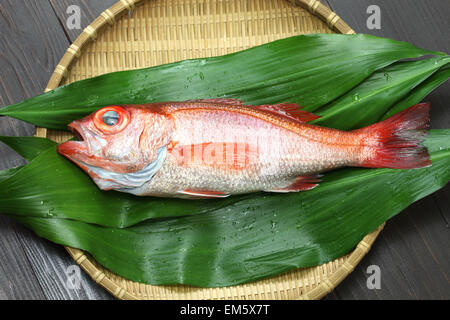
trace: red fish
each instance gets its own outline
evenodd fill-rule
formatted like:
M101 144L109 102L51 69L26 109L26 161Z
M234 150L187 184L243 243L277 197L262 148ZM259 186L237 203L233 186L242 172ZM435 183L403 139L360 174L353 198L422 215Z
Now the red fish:
M103 190L113 189L138 195L151 196L200 198L217 198L231 195L261 191L272 192L294 192L312 189L319 184L319 174L325 171L346 166L407 169L431 166L427 149L420 144L424 139L429 122L429 104L419 104L403 111L382 122L360 129L348 132L307 124L319 116L302 110L295 104L248 106L237 100L215 99L140 105L108 106L80 120L75 121L68 126L81 140L62 143L58 148L58 152L73 161L92 177L96 184Z

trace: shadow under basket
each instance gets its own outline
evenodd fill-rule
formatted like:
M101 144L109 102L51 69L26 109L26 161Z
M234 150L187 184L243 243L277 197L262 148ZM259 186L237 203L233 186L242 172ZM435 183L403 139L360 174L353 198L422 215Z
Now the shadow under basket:
M111 72L154 66L187 59L222 55L238 51L279 39L301 34L318 33L337 33L350 34L355 32L341 19L317 0L299 0L295 1L277 0L165 0L121 0L105 11L87 27L69 48L55 69L46 89L51 90L61 85ZM382 226L363 239L352 252L333 261L319 266L294 270L271 278L236 286L219 288L201 288L183 285L155 286L130 281L111 272L100 265L88 254L78 249L66 248L75 261L99 284L118 299L319 299L334 289L355 267L369 250L381 230ZM45 137L61 143L71 137L70 133L37 128L36 136Z

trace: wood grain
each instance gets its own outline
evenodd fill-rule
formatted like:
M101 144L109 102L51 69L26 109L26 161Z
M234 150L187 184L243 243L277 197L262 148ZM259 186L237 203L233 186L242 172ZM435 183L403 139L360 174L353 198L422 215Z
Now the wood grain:
M69 42L49 2L43 1L3 0L0 5L0 27L2 34L0 41L0 105L8 105L42 93L56 65L68 46ZM65 272L68 266L75 264L63 248L38 237L11 219L0 215L0 299L108 299L109 295L82 272L82 287L78 290L69 290L66 286L67 277ZM9 118L0 118L0 135L33 135L34 126ZM2 144L0 148L0 169L21 165L25 162L11 150Z
M118 1L116 0L103 0L99 1L85 0L50 0L50 4L51 4L60 24L64 29L66 34L72 43L76 39L82 30L87 26L105 10ZM72 5L80 6L81 18L81 29L69 29L66 23L69 16L67 12L67 8Z
M449 275L450 259L448 248L450 237L449 223L450 219L450 186L414 204L389 222L369 253L351 275L329 295L326 299L450 299ZM117 0L2 0L0 4L0 88L0 107L17 102L42 92L55 66L68 46L89 23ZM0 299L112 299L107 293L81 271L82 283L80 290L69 290L66 285L67 278L66 269L74 263L63 248L40 238L9 218L0 215ZM450 52L450 6L446 0L329 0L325 2L357 32L373 34L411 42L421 47ZM450 128L450 111L448 107L450 83L446 83L425 99L432 102L432 126L436 128ZM0 135L33 135L33 126L8 118L0 118ZM381 8L382 30L369 30L366 25L368 5L377 4ZM8 148L0 144L0 169L21 165L23 161ZM81 30L69 30L65 23L68 17L66 10L69 5L79 5L81 10ZM371 265L378 265L381 270L381 290L369 290L366 285L368 275L365 270Z

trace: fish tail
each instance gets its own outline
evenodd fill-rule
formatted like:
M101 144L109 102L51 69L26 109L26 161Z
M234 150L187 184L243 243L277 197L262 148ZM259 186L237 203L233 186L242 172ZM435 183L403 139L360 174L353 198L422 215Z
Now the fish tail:
M404 110L383 121L361 129L357 130L361 135L363 147L361 155L361 162L358 166L376 168L384 168L407 169L426 167L431 165L428 150L421 144L424 140L428 132L429 122L429 115L430 103L421 103Z

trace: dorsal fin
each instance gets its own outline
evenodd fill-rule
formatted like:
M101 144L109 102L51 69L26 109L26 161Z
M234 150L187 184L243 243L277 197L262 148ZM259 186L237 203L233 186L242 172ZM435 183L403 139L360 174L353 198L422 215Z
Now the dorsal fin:
M185 102L197 102L210 103L223 104L235 106L242 106L243 104L243 102L237 99L217 98L213 99L199 99L189 100Z
M268 112L275 115L302 123L314 120L320 118L320 116L314 114L300 109L301 108L299 105L292 103L282 103L280 104L270 105L250 106L258 110L259 110Z
M272 105L261 105L257 106L249 105L244 104L241 100L234 99L216 98L218 99L207 99L189 100L185 102L197 102L208 103L223 104L233 106L241 106L253 109L267 112L277 116L282 117L289 120L303 123L314 120L320 118L320 116L314 114L303 110L302 111L300 106L296 104L292 103L283 103Z

